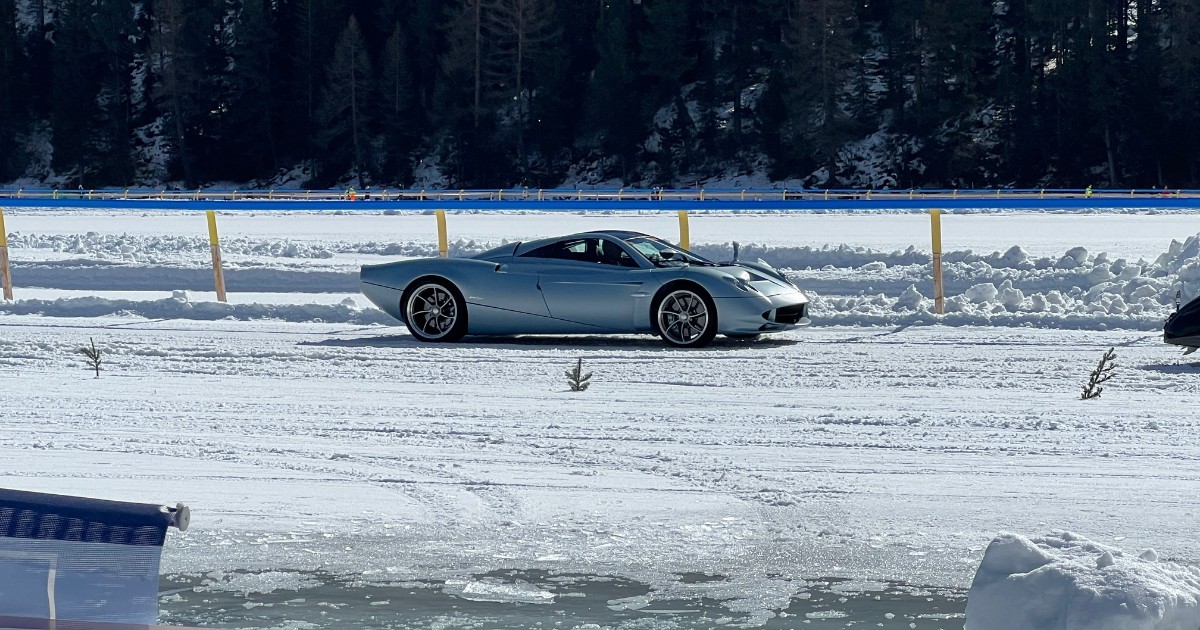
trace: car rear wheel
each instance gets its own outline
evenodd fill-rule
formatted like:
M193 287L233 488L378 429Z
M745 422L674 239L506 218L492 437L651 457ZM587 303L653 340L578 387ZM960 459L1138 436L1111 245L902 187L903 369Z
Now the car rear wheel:
M465 335L467 328L467 316L465 302L455 287L448 282L438 279L428 279L414 283L405 293L402 302L406 325L414 337L423 342L456 342Z
M697 288L687 287L679 287L667 291L655 300L652 312L655 330L667 345L682 348L698 348L708 345L715 337L717 329L717 315L715 305L706 292Z

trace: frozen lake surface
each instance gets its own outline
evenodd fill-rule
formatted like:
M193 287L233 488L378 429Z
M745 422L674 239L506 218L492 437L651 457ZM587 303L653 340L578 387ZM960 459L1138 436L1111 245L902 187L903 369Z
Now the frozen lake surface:
M422 345L355 294L357 264L432 254L432 216L221 214L232 304L213 303L202 214L11 212L8 217L18 301L0 305L0 481L8 487L193 507L192 530L172 533L163 555L164 621L239 627L519 627L612 628L789 627L959 627L965 590L989 541L1003 530L1035 535L1060 528L1133 551L1152 546L1165 560L1200 562L1187 534L1196 518L1200 367L1159 339L1176 290L1200 289L1200 248L1194 214L974 214L945 216L948 315L928 312L928 219L925 215L694 216L691 239L715 258L732 239L783 267L816 296L813 327L744 344L721 339L706 350L681 352L640 336L473 338L451 345ZM626 228L674 236L675 217L658 215L450 215L457 250L581 229ZM1080 401L1079 392L1103 351L1116 347L1118 371L1099 400ZM92 378L77 350L93 338L105 354L102 378ZM572 394L562 374L581 358L595 385Z
M781 630L800 627L821 630L866 627L901 630L913 628L944 629L963 627L964 593L958 590L913 587L902 583L864 583L832 578L799 581L800 590L787 606L766 619L728 608L724 601L680 593L670 599L656 598L648 585L617 578L509 570L445 581L371 582L322 574L272 575L275 584L269 589L249 587L235 593L222 583L259 577L234 574L202 579L173 576L163 581L161 615L163 623L201 624L207 627L267 628L312 627L300 621L311 620L320 626L374 630L409 630L469 628L483 630L546 628L676 630L747 626ZM680 575L682 587L723 581L724 576Z

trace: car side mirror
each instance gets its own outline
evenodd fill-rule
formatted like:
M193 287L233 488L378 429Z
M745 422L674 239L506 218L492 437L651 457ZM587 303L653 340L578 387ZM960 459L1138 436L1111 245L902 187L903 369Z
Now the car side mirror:
M676 256L676 252L672 251L660 251L660 257L665 260L671 260Z

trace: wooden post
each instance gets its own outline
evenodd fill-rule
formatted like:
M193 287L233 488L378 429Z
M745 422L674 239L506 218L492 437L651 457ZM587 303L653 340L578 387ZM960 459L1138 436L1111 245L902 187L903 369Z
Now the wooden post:
M207 214L214 278L214 283L218 301L223 302L227 302L220 247L219 243L215 211L208 209Z
M680 247L685 250L690 249L690 236L688 214L686 210L680 210L678 213L680 240Z
M934 292L935 314L944 314L944 292L942 270L942 249L940 215L940 210L933 208L930 212L932 235L932 242L933 252L932 257Z
M443 258L448 258L448 243L445 210L437 210L436 215L438 234L438 244L439 256Z
M14 300L13 295L7 241L7 233L4 220L3 208L0 208L0 278L3 288L3 299L7 301Z

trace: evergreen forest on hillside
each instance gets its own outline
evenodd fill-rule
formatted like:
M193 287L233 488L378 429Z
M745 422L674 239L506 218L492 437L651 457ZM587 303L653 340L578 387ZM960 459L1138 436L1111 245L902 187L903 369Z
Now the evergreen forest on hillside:
M341 186L548 187L602 183L678 187L739 176L825 187L1199 187L1200 179L1200 1L1191 0L166 0L0 0L0 182L36 182L65 187L199 186L216 182Z

